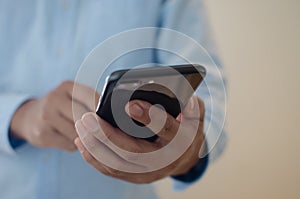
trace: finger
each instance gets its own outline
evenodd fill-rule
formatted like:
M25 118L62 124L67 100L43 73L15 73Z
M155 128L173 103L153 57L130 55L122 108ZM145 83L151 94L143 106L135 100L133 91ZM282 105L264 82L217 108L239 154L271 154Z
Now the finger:
M98 161L93 156L85 147L81 141L80 138L76 138L75 141L75 143L82 156L84 160L90 164L96 169L105 175L118 178L127 181L131 182L130 181L129 179L135 179L136 175L137 174L124 172L117 170L107 166L104 164ZM131 178L128 177L131 176ZM131 180L132 182L134 181L132 180Z
M77 137L74 141L74 142L81 154L81 155L85 161L92 165L93 167L102 173L106 175L109 175L110 173L108 170L103 167L101 163L96 160L87 150L84 146L79 137Z
M76 121L81 118L83 114L89 111L90 111L87 107L77 101L72 101L72 99L68 96L65 93L63 100L62 99L58 110L58 111L71 122L74 124L76 123L73 121Z
M81 141L79 137L76 137L74 141L74 143L79 151L80 153L84 153L86 150L86 149Z
M102 164L103 165L98 165L99 167L97 168L102 169L102 170L106 175L117 178L124 181L137 184L148 184L169 176L170 176L170 172L168 168L164 168L160 170L156 171L148 172L142 172L138 173L126 172L119 171Z
M68 119L57 110L53 110L53 109L47 113L47 118L45 118L46 122L50 125L51 125L53 129L54 129L60 134L68 138L72 143L74 140L77 135L76 130L75 132L74 122ZM57 105L59 106L54 106L56 107L60 107L63 105Z
M173 138L176 134L178 130L179 124L179 122L173 117L160 108L147 102L138 100L132 100L126 105L125 110L127 113L129 115L134 119L144 124L161 138L167 141L169 141L173 139Z
M131 173L119 171L115 169L109 167L96 160L87 150L81 141L80 138L76 138L75 141L74 141L84 160L90 164L96 169L105 175L117 178L128 182L140 184L150 183L157 180L167 176L165 172L152 172L148 174L142 173Z
M119 129L112 126L107 122L101 118L99 117L94 113L86 113L82 118L83 125L91 132L100 140L107 145L110 140L112 142L119 147L126 150L134 152L138 152L143 153L149 151L145 151L145 149L149 149L156 150L152 148L154 147L151 143L144 140L140 139L133 138L133 137L126 134ZM143 146L143 150L142 150L140 146Z
M67 91L67 93L70 99L72 99L80 103L86 107L89 111L95 111L96 106L98 102L99 96L99 94L94 90L89 87L82 84L70 81L68 81L63 83L65 87L65 91Z
M185 107L180 115L181 119L183 118L188 119L195 119L199 121L203 121L204 117L205 108L204 103L200 98L196 96L192 96Z
M53 127L58 133L62 135L68 139L69 139L72 143L77 136L77 134L75 128L74 123L72 123L64 118L65 117L60 116L60 117L58 116L55 122L55 127Z
M185 125L192 126L196 128L201 128L201 127L203 124L204 120L205 108L204 103L200 98L196 96L192 96L189 101L187 105L184 108L182 112L183 113L180 113L176 119L177 120L181 123Z
M53 133L46 133L45 136L45 141L49 147L52 147L67 151L72 151L76 150L76 147L73 142L74 141L70 141L69 139L55 131L54 129L52 132Z
M86 108L86 107L74 100L72 103L72 111L73 119L74 119L73 122L75 123L74 121L76 121L82 118L82 117L85 113L90 112L90 110Z
M168 175L167 175L163 172L148 172L138 173L126 172L122 172L118 171L106 166L107 165L101 165L102 169L106 171L104 172L108 172L107 175L113 177L117 178L124 181L137 184L148 184L156 181L165 177L170 176Z
M152 143L141 139L137 139L130 136L118 129L113 127L108 123L104 120L100 118L96 115L92 113L88 113L83 116L82 122L86 129L90 132L101 142L121 157L128 162L135 163L133 164L146 166L150 163L148 159L142 156L145 153L156 151L161 146L156 143ZM101 125L101 129L99 128ZM93 127L91 126L96 125Z
M55 97L47 98L48 102L48 103L44 105L47 110L47 114L50 112L57 113L57 112L62 115L68 120L74 124L76 120L75 121L76 117L81 116L76 119L80 119L83 114L84 113L90 111L85 106L80 103L76 101L72 101L72 100L68 95L66 91L62 91L62 89L56 88L57 89L50 93Z
M81 141L80 138L76 138L75 141L74 141L84 160L94 167L96 169L105 175L109 176L113 176L110 168L105 166L105 165L98 161L93 156L85 147Z
M104 144L98 140L91 134L88 131L82 123L80 120L76 122L76 128L85 147L92 155L97 161L97 162L96 162L92 160L91 160L90 164L97 164L98 161L99 162L103 164L108 165L113 168L117 170L121 170L125 168L127 168L134 171L135 170L139 170L145 169L141 166L133 163L128 162Z

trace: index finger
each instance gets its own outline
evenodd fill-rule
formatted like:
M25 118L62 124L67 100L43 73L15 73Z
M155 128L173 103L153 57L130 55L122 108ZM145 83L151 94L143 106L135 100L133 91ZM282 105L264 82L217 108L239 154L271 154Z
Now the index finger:
M155 105L151 105L151 104L145 101L137 100L132 100L126 105L125 109L127 113L128 114L134 119L142 123L151 130L159 136L159 138L164 140L168 142L172 140L176 134L178 130L180 123L172 116L165 111Z
M68 95L70 99L75 100L75 101L80 103L86 107L89 111L95 111L98 101L100 97L98 93L93 89L85 85L79 83L68 81L66 82L64 82L66 89Z
M87 113L81 118L82 122L86 129L91 133L99 140L108 146L112 149L116 149L118 147L124 150L136 153L143 153L150 152L156 150L155 144L149 142L141 139L137 139L123 132L119 129L112 126L107 122L101 118L99 117L94 113ZM92 127L91 121L93 120L98 124L97 127Z

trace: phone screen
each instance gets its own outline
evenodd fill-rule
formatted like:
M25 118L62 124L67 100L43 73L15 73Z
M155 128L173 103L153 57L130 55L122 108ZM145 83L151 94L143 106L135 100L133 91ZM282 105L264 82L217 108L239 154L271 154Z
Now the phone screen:
M189 66L176 66L175 70L169 67L157 67L117 71L112 74L108 79L105 87L97 110L97 114L112 125L120 129L124 132L134 137L146 139L153 142L157 137L152 131L140 123L131 119L125 111L125 105L131 100L144 100L163 109L175 118L179 114L203 79L205 74L201 73L192 66L188 65Z

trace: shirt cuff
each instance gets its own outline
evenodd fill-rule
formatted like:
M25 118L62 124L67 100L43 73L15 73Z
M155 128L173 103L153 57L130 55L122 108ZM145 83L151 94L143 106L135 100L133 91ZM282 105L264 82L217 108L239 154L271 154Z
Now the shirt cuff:
M1 110L0 119L0 152L4 152L4 153L12 155L15 153L15 148L23 144L24 142L20 140L17 140L11 137L10 132L10 126L11 120L16 110L25 102L29 99L30 99L30 96L26 95L8 94L4 94L6 95L0 95L0 112Z
M9 128L8 137L9 141L12 148L15 149L16 149L26 143L26 142L25 140L16 138L12 136L12 132Z
M181 191L185 189L193 184L199 180L203 175L204 174L209 163L209 155L207 155L200 159L199 159L198 163L191 169L186 173L182 175L174 176L171 177L174 179L173 187L175 191Z

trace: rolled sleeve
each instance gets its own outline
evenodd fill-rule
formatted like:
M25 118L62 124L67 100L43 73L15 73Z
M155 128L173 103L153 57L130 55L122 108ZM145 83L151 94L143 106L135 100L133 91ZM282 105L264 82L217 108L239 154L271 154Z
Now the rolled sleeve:
M13 155L15 152L15 146L19 144L19 143L12 142L12 140L9 134L9 131L11 120L15 112L19 107L21 105L31 97L27 95L17 94L0 94L0 152L5 153L9 155Z
M196 182L202 177L206 170L209 162L209 155L206 155L206 156L200 159L199 160L197 164L187 173L182 175L171 177L174 179L173 188L176 191L181 191L187 188Z

